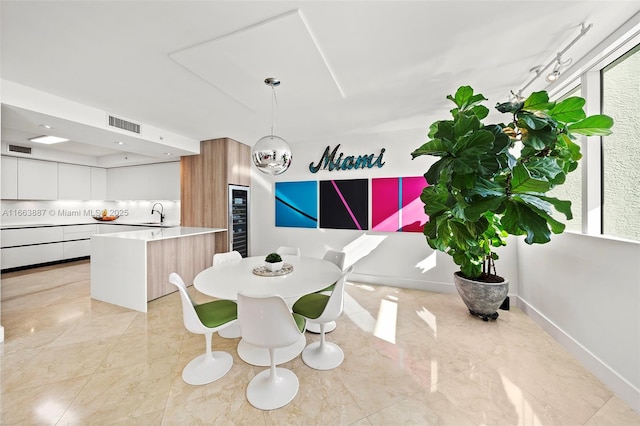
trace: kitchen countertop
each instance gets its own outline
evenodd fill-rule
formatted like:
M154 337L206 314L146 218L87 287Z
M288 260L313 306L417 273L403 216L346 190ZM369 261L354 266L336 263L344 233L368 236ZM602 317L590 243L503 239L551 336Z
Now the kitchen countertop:
M165 223L153 222L144 223L138 222L124 222L106 221L102 222L98 221L93 221L91 222L68 223L60 224L51 223L11 224L2 225L0 229L11 229L34 228L44 227L65 226L92 225L97 225L130 226L152 227L163 228L168 228L179 227L181 224L174 222L163 222Z
M185 227L178 226L168 228L148 229L137 231L130 231L102 234L97 234L91 237L93 238L104 238L127 239L141 240L145 241L167 239L172 238L176 238L193 235L202 234L223 232L228 230L224 228Z

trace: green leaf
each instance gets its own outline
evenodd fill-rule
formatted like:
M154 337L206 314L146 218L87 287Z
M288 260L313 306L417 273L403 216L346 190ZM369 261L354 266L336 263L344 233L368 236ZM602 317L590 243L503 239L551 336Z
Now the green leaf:
M554 108L550 109L549 115L555 120L564 123L568 123L580 121L586 117L586 114L583 108L585 104L585 100L580 97L570 97L558 103Z
M429 217L441 214L449 210L447 203L448 195L446 191L440 186L426 186L423 190L420 196L421 201L424 203L424 211Z
M457 89L454 99L449 96L447 98L453 100L458 107L461 108L466 104L473 94L473 89L469 86L462 86Z
M547 110L553 108L554 103L549 101L548 93L546 91L532 92L529 97L524 101L523 109L536 111Z
M556 210L561 213L564 214L567 220L571 220L573 217L571 209L571 202L567 200L560 200L556 198L552 197L542 196L537 197L548 202L553 205Z
M513 169L511 184L511 193L526 193L528 192L543 193L550 189L548 181L532 178L528 170L524 165L520 164Z
M488 211L492 211L498 208L506 198L506 196L498 196L496 197L487 197L485 198L479 197L469 204L469 206L464 209L464 213L468 220L473 221L477 221L484 213Z
M516 200L511 200L507 205L506 209L501 221L506 231L513 235L519 235L526 234L525 241L527 244L540 243L540 244L549 242L551 233L548 226L546 219L540 215L537 211L532 209L528 206Z
M538 151L540 151L546 148L552 146L556 142L557 138L556 134L548 126L540 130L529 130L522 139L523 145L531 147Z
M519 127L526 127L533 130L538 130L542 129L546 127L550 124L547 118L537 116L531 113L526 111L522 111L517 114L518 121Z
M460 111L465 110L484 100L488 100L481 94L473 94L473 89L469 86L460 86L456 92L454 98L450 95L447 96L447 99L452 100L458 107Z
M556 158L544 157L534 157L529 160L526 166L532 176L539 179L552 181L558 174L563 173L563 169L558 165L558 161Z
M568 127L569 131L588 136L606 136L612 133L610 129L613 125L613 119L606 115L592 115L578 122L569 125Z
M444 157L432 164L424 176L427 182L431 185L436 185L440 181L442 173L446 174L445 179L449 178L447 172L452 162L451 157Z
M489 113L489 110L486 106L482 105L475 105L471 110L476 116L479 120L481 120L487 117Z
M495 107L499 112L504 113L514 113L521 110L523 106L523 102L507 102L503 103L497 103Z
M453 154L459 156L472 157L476 163L479 161L479 156L480 156L488 152L493 148L494 136L490 131L484 130L478 130L473 132L470 136L465 135L464 137L459 138L452 150Z
M414 159L419 156L425 155L440 156L440 157L445 156L451 155L451 144L448 143L440 139L434 139L427 142L417 149L411 153L412 159Z
M477 130L481 128L480 122L475 115L471 114L464 113L459 115L455 121L453 127L453 138L457 139Z

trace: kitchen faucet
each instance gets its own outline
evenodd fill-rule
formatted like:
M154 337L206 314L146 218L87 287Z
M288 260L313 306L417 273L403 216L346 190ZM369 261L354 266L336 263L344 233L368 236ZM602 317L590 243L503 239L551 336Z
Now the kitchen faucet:
M157 202L155 203L154 203L152 207L151 213L152 215L155 211L156 212L160 214L160 223L162 223L163 222L165 217L163 212L164 210L162 203ZM155 207L156 205L160 205L161 210L156 210Z

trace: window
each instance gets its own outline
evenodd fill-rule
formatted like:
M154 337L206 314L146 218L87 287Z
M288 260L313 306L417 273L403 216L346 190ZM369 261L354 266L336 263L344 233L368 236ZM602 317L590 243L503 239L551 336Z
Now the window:
M607 235L640 241L640 137L640 49L640 44L601 71L602 91L602 112L614 118L613 134L603 138L602 157L602 233Z
M577 169L568 174L565 183L556 187L548 193L551 196L563 200L567 200L571 201L571 208L573 215L573 220L568 220L561 214L553 213L557 218L566 225L566 230L580 233L582 230L582 161L579 161ZM581 96L581 86L578 85L554 101L559 102L573 96ZM580 139L576 139L574 142L579 145L581 145Z

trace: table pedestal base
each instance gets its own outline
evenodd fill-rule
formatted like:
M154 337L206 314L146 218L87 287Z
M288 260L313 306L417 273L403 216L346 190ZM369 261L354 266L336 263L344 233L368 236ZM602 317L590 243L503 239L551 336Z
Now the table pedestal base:
M269 351L265 348L258 347L251 345L242 339L239 343L237 348L239 357L248 364L266 367L270 366ZM285 363L297 357L304 349L306 345L306 338L303 333L295 344L287 347L276 349L275 353L276 361L276 365Z

